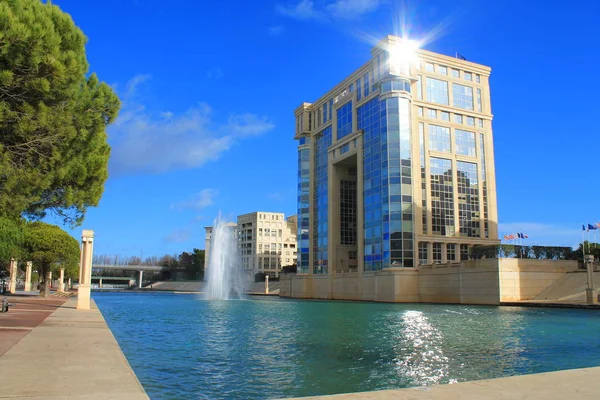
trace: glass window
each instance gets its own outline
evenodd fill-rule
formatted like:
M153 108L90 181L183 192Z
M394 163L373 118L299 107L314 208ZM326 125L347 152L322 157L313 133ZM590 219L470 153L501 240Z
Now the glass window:
M437 117L437 111L433 109L428 109L428 117L434 119L438 118Z
M423 107L418 107L418 116L421 116L422 118L423 114Z
M478 126L481 128L485 127L484 126L483 119L478 119Z
M327 111L328 104L326 103L324 103L323 108L323 123L326 123L327 121L328 112Z
M356 82L357 101L359 101L361 100L362 88L361 84L361 80L359 77Z
M352 133L352 116L353 112L352 101L349 101L337 109L336 113L337 119L337 136L338 140Z
M330 120L332 119L332 115L334 102L333 98L329 100L329 109L328 120Z
M442 152L451 152L450 128L434 125L429 125L429 149L432 150Z
M482 102L481 89L478 88L477 91L477 110L478 112L482 112Z
M459 129L455 129L456 145L456 153L462 155L474 157L476 156L476 149L475 134L474 132L464 131Z
M449 103L448 86L448 82L428 77L426 79L426 84L427 100L431 102L439 104L448 105Z
M462 124L463 122L463 116L458 114L455 114L455 123Z
M426 63L425 66L426 71L429 72L434 72L434 64L430 63Z
M437 71L438 73L443 75L447 75L447 68L444 66L442 66L438 65L437 67Z
M445 121L450 121L450 114L449 112L441 111L440 114L442 120Z
M468 117L467 115L466 120L467 125L471 126L475 126L475 118L471 117Z
M453 69L452 68L451 73L452 77L454 78L458 78L460 77L460 73L459 70Z
M479 194L479 189L477 171L477 165L472 163L457 161L457 188L458 194L457 199L458 203L459 215L458 214L460 236L469 237L480 237L480 217Z
M349 87L349 89L350 93L354 92L354 85L352 82Z
M476 83L480 83L480 75L478 74L475 75L476 81Z
M473 88L455 83L453 83L453 107L469 110L473 110Z
M465 80L470 81L472 81L472 74L468 72L464 72L463 76Z
M447 260L450 261L455 261L456 259L456 249L455 244L447 244Z
M433 243L433 259L434 263L441 263L442 257L442 248L441 243Z
M369 95L369 88L370 90L369 81L369 74L370 73L366 72L363 78L363 87L364 91L363 96L366 97Z
M454 212L453 174L451 160L431 157L430 162L431 212L432 228L432 234L448 236L454 236L454 223L455 225ZM434 242L434 258L435 260L436 245ZM441 261L441 248L439 248L440 253L438 261Z

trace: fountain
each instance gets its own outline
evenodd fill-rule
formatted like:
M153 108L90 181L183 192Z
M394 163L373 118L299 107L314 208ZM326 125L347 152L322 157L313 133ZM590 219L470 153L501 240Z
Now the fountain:
M240 267L240 259L238 254L237 241L234 228L219 216L214 222L209 255L208 265L206 270L207 278L207 284L205 288L205 298L208 300L227 300L233 298L243 298L244 294L244 281Z

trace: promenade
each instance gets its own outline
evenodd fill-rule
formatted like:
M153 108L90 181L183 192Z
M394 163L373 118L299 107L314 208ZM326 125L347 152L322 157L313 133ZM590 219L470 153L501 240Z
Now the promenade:
M58 298L29 300L16 296L10 296L9 302L21 305L10 309L9 313L0 315L0 399L7 398L46 400L79 399L124 399L139 400L148 398L97 307L92 301L92 309L88 311L76 310L76 298L62 299ZM39 311L22 311L27 308Z

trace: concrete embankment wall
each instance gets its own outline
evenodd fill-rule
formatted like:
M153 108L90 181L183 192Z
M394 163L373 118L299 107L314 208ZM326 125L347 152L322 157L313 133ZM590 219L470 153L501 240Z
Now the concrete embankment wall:
M390 268L375 272L365 272L362 276L357 273L336 274L331 276L303 275L282 276L280 296L298 298L353 300L392 302L452 303L463 304L499 304L505 301L516 301L532 299L567 274L577 269L577 261L558 261L523 259L484 259L415 268Z

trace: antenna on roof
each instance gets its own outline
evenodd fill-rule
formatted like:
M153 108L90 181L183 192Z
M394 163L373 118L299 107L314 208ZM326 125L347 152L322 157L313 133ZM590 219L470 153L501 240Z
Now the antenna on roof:
M465 60L466 62L466 58L462 55L460 53L456 52L455 55L456 58L461 60Z

